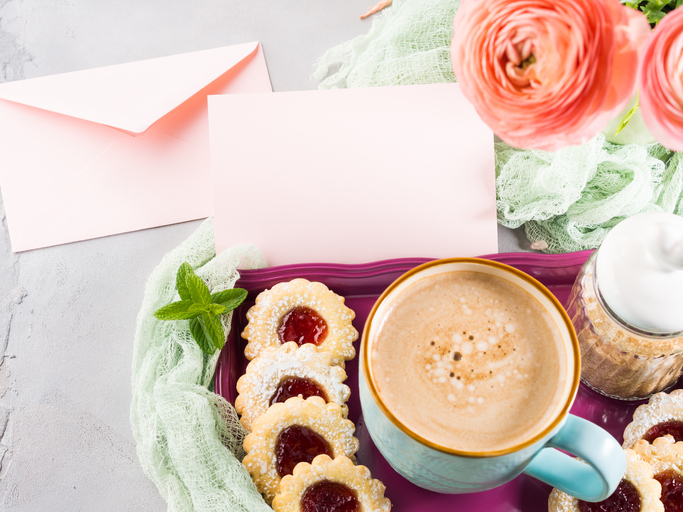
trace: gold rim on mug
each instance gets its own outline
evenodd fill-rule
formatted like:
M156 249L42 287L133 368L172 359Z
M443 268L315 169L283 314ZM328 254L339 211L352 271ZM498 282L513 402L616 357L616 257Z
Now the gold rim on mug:
M422 444L439 451L455 455L474 458L494 457L516 452L534 444L542 439L555 429L567 415L576 395L579 386L581 365L578 339L570 319L563 306L553 294L541 283L529 275L511 266L491 260L476 258L448 258L431 261L414 268L401 276L388 287L380 296L374 305L366 320L361 342L361 355L363 366L362 371L370 392L375 402L392 423L404 433ZM398 420L382 401L369 371L368 335L370 326L378 309L388 295L405 281L420 272L431 267L455 263L466 263L487 266L511 273L534 287L552 303L562 318L570 338L574 357L574 371L572 385L565 404L550 424L539 433L527 440L515 446L498 451L482 452L472 452L457 450L442 446L428 440L411 430Z

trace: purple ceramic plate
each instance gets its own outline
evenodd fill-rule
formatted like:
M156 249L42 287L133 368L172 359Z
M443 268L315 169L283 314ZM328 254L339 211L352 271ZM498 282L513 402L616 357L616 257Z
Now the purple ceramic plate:
M366 319L375 301L388 285L405 272L429 260L424 258L413 258L382 261L359 265L323 264L299 264L239 272L241 277L235 286L249 290L248 298L233 316L233 325L217 365L215 380L215 391L233 403L236 396L236 381L245 369L247 362L243 354L245 344L240 335L246 323L245 315L259 293L278 283L299 277L323 283L336 293L345 297L347 305L356 312L354 325L361 334ZM456 495L445 495L424 490L412 484L396 473L383 458L374 445L364 424L358 396L358 364L356 358L346 364L347 382L352 391L349 403L349 417L356 425L356 436L361 443L357 456L358 463L368 467L374 477L386 484L386 495L392 502L394 512L434 512L444 510L465 510L471 512L546 512L550 487L524 475L498 488L485 492ZM548 287L561 302L565 305L575 278L591 251L554 255L515 253L489 255L483 257L513 266L531 275ZM581 384L571 413L590 420L607 430L621 443L623 430L630 421L635 408L643 402L623 402L601 396ZM356 348L358 352L360 336Z

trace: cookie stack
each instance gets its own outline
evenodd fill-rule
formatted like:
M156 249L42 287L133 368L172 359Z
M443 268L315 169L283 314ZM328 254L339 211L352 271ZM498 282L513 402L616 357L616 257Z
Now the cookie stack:
M658 393L652 396L648 403L636 408L632 422L625 428L623 445L627 462L626 472L617 489L612 496L600 503L585 503L554 488L549 499L549 512L587 512L609 510L619 511L676 512L683 510L683 390L675 390L669 394L665 393Z
M354 436L355 426L347 418L350 389L343 383L347 376L344 368L345 362L355 357L354 341L359 337L352 323L356 313L344 305L344 298L335 294L322 284L301 279L275 285L259 295L254 306L247 313L248 324L241 336L248 341L244 354L250 361L245 373L237 382L238 395L235 405L243 426L251 433L245 438L244 448L247 453L243 461L257 488L267 502L278 512L307 510L344 510L387 511L392 507L384 495L384 485L372 479L367 468L355 465L355 454L360 444Z

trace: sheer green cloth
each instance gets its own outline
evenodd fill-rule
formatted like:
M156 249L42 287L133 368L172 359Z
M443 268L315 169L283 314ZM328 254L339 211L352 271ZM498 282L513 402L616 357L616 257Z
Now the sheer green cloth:
M548 243L547 252L567 252L597 247L611 228L626 217L645 211L663 211L683 215L683 159L657 144L612 144L601 134L584 144L552 152L515 149L504 143L495 143L498 223L513 228L523 225L531 242L543 240ZM314 77L321 80L320 89L456 82L450 60L450 44L453 32L452 21L458 6L458 0L395 0L393 5L376 17L369 33L330 49L320 60ZM632 120L633 126L618 137L610 136L611 140L645 141L649 138L638 131L639 120Z
M239 275L235 268L260 268L266 265L261 253L254 246L235 246L215 257L214 230L213 220L209 219L186 241L164 257L147 282L142 306L138 315L132 371L132 387L131 422L139 459L145 472L157 486L172 512L272 511L264 502L241 463L243 438L246 434L232 405L213 392L213 378L219 352L210 357L204 354L191 336L188 321L158 321L152 315L158 308L179 299L175 287L175 275L180 265L186 260L207 283L212 293L233 287ZM222 316L225 331L229 328L230 315Z

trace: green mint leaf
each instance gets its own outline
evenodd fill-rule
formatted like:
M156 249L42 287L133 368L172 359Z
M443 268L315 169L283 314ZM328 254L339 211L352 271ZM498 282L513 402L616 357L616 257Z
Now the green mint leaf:
M176 288L182 300L191 300L191 296L185 280L188 274L195 275L192 267L186 262L179 267L176 278Z
M154 314L155 317L160 320L178 320L189 319L197 317L201 312L192 311L193 302L189 300L184 300L169 304L157 310Z
M679 8L679 7L683 6L683 0L677 0L675 6L675 8Z
M191 297L192 301L198 304L203 304L207 305L211 303L211 295L207 286L202 279L194 274L186 274L185 281Z
M190 329L192 336L200 347L202 351L210 355L214 353L216 349L212 342L206 337L205 331L200 318L194 318L190 320Z
M208 313L212 314L217 316L226 312L226 307L220 304L209 304L206 308Z
M202 304L192 303L192 304L189 308L189 310L198 314L205 313L209 312L208 305Z
M239 306L246 298L248 293L246 289L236 288L234 289L226 290L212 294L211 297L211 302L215 304L219 304L225 307L225 311L228 312L233 310Z
M202 323L205 331L215 347L219 349L223 348L225 341L225 335L220 321L217 316L204 313L201 317Z

